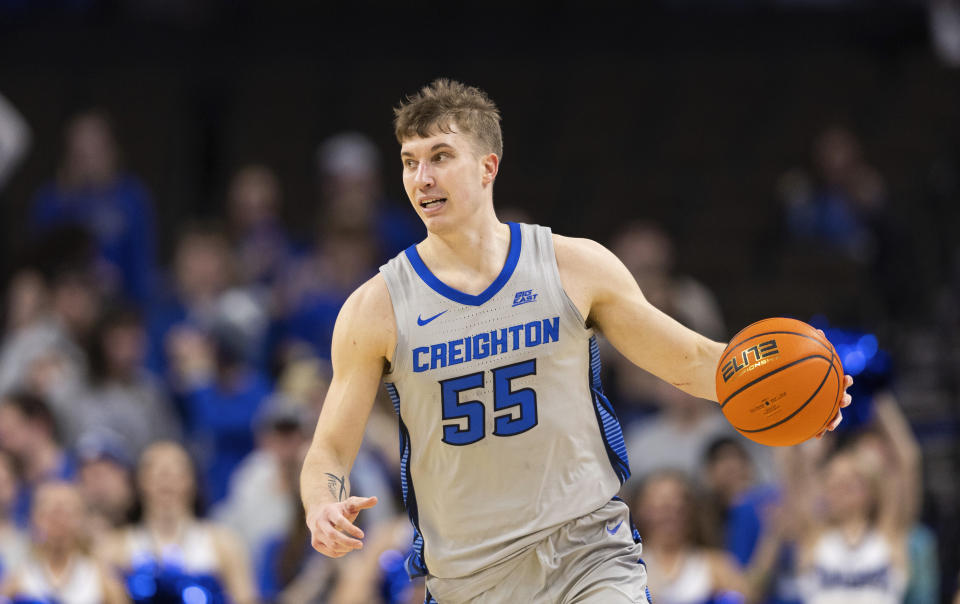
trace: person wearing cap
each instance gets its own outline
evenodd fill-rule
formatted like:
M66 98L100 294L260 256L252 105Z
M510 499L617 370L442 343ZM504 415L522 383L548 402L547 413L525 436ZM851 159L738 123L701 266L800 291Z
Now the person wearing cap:
M297 487L297 476L305 449L309 442L310 416L304 406L281 395L274 395L266 401L254 418L256 448L241 461L231 476L227 495L213 511L213 517L233 529L247 545L252 554L255 568L259 566L261 552L268 541L284 533L289 525L298 502Z

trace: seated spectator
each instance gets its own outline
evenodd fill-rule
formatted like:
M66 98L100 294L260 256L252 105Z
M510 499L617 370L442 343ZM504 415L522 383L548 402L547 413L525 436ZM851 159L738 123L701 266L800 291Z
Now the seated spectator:
M639 531L643 539L643 555L650 593L655 594L657 604L707 604L729 592L746 596L750 595L749 582L734 560L725 552L707 546L704 540L704 517L699 514L693 488L686 476L677 472L665 471L648 476L630 502L633 517L637 519Z
M289 358L292 350L299 350L306 346L312 347L312 354L329 359L333 326L338 312L349 293L376 273L377 266L423 238L423 226L405 206L387 199L383 193L379 151L369 139L358 133L342 133L324 141L317 152L318 186L321 210L315 231L315 239L310 250L290 265L277 291L278 308L277 345L281 358Z
M723 528L726 546L742 566L747 566L763 527L763 521L767 508L779 502L779 491L775 486L758 482L753 461L744 446L744 439L732 436L720 436L707 447L704 459L706 485L718 507L717 517Z
M73 478L76 470L74 461L60 444L53 414L45 401L33 395L22 393L10 393L3 396L0 402L0 448L9 451L21 469L23 481L14 510L14 517L19 527L25 527L29 519L33 493L41 483L51 480L68 480Z
M171 364L184 406L187 438L199 460L205 493L210 503L216 503L225 496L230 476L242 459L254 449L253 421L261 404L271 394L271 385L267 377L244 360L241 344L226 330L209 336L194 330L182 329L171 335L170 344Z
M727 422L714 403L691 396L658 378L654 383L655 400L660 409L659 414L636 423L626 431L625 440L633 474L638 480L652 472L665 468L676 469L688 475L695 475L708 445L717 438L723 436L739 437L734 428ZM768 449L755 443L743 441L762 474L767 476L771 463Z
M112 530L128 524L133 518L136 497L132 478L133 460L120 435L101 429L81 435L77 445L77 454L79 463L78 487L87 507L88 524L91 533L95 538L107 535Z
M374 264L385 262L409 246L418 242L425 236L424 226L409 210L406 200L399 202L387 198L383 189L380 151L370 139L358 132L345 132L333 136L322 142L316 154L319 195L322 209L321 222L330 231L369 232L376 243Z
M195 593L196 601L248 604L257 601L245 548L233 533L222 527L198 519L194 512L197 490L193 466L187 453L180 445L170 442L158 442L148 447L141 457L137 472L137 484L141 499L143 515L141 523L118 531L106 539L99 550L100 557L112 568L125 574L127 593L134 602L171 602L190 601L189 593Z
M31 523L34 547L24 562L10 574L0 590L5 596L20 602L24 601L41 604L119 604L127 602L122 588L109 573L88 554L86 543L88 536L83 502L76 488L72 484L61 482L48 482L37 489L32 508Z
M90 386L87 391L75 398L69 412L69 436L72 443L80 434L94 430L106 430L121 435L134 458L148 445L157 440L179 439L181 435L180 419L163 383L148 372L144 366L147 346L145 329L139 313L131 307L113 309L105 313L99 322L90 343L88 354Z
M14 523L13 514L19 488L15 461L11 455L5 451L0 450L0 583L6 579L11 570L17 567L27 554L29 546L29 541L25 533Z
M787 231L795 240L821 242L857 261L867 261L874 252L875 243L870 223L873 214L881 211L885 202L885 185L878 172L865 161L860 142L849 129L839 126L830 126L819 133L813 148L813 173L809 175L799 170L791 171L780 180L780 196L784 206Z
M312 251L295 262L284 279L277 296L279 313L283 317L276 329L280 332L280 356L288 359L303 350L312 356L329 359L333 329L339 311L347 297L355 288L375 274L376 270L377 245L372 232L361 228L326 229L319 237Z
M268 321L266 303L254 292L238 284L238 268L226 236L213 225L195 225L182 230L176 245L171 288L152 309L148 324L149 348L147 366L156 375L169 379L168 353L172 335L181 332L184 328L204 331L225 328L231 331L243 359L252 362L259 362Z
M61 225L79 225L89 230L97 243L102 270L101 274L108 291L114 291L144 307L149 302L155 277L154 238L154 223L152 203L142 183L136 177L120 172L116 141L109 120L102 112L90 111L75 116L67 125L64 155L56 180L41 187L32 204L30 218L32 229L41 233Z
M757 481L755 464L743 446L744 441L741 437L721 436L708 446L705 456L705 479L707 487L712 493L716 509L712 515L721 531L726 549L743 568L763 566L770 576L764 577L754 588L759 600L771 604L799 604L793 571L792 548L780 547L778 540L775 553L758 553L758 547L768 540L767 532L782 530L780 526L771 526L771 519L780 504L781 493L778 486Z
M715 296L707 287L691 277L676 273L673 242L662 228L653 223L635 222L624 227L613 237L612 248L640 285L644 295L653 305L684 325L715 340L722 341L727 335L722 315ZM604 346L601 351L610 376L609 384L612 400L625 423L630 423L633 417L656 411L656 377L641 369L608 346Z
M67 407L71 395L83 386L85 371L85 359L82 351L75 343L67 327L54 311L52 287L38 270L22 269L15 274L7 291L7 317L5 334L0 345L0 392L25 391L48 399L60 421L60 409Z
M303 405L274 395L258 413L255 419L256 449L244 458L232 474L227 496L214 510L213 517L236 532L252 554L254 568L260 568L260 557L267 542L285 533L297 507L301 507L297 489L298 474L306 448L309 444L310 430L316 420Z
M272 285L293 253L293 246L283 226L280 214L282 198L280 184L275 173L264 165L251 164L242 167L234 173L229 186L227 198L227 210L229 221L229 232L238 261L241 281L246 284Z
M862 276L865 280L859 292L863 299L861 313L879 303L884 314L898 314L908 311L926 310L918 302L916 264L920 261L907 241L903 226L890 211L886 181L879 170L868 162L860 140L849 128L832 124L819 132L814 141L810 168L794 168L779 178L778 189L783 232L766 229L771 234L763 253L755 255L761 263L774 258L796 259L827 271L842 270L838 275L850 281ZM787 255L774 253L784 242L796 253Z

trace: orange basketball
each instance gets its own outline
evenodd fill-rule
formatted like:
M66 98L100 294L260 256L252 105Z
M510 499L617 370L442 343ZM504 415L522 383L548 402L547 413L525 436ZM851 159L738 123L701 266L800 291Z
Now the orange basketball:
M807 323L787 318L770 318L753 323L736 334L724 351L716 371L716 387L718 399L725 417L743 435L759 443L771 446L789 446L805 441L824 429L839 407L843 393L843 367L831 343Z

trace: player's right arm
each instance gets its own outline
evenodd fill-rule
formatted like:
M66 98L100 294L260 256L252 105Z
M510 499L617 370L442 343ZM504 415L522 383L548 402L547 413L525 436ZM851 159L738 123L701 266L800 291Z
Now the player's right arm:
M301 474L301 493L313 547L327 556L339 557L362 546L363 532L353 524L360 511L376 504L376 497L350 497L349 474L359 449L367 422L386 364L390 360L396 339L396 328L389 296L383 276L377 275L354 292L343 305L335 325L331 353L333 376Z

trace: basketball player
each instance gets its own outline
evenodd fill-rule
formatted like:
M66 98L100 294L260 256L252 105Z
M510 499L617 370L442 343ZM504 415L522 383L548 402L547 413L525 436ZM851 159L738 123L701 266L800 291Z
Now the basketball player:
M613 497L630 472L620 427L600 384L596 332L600 332L631 361L694 396L715 400L714 372L724 346L688 330L649 304L622 262L596 242L553 235L547 227L499 222L493 207L493 188L503 152L498 110L483 91L454 82L438 79L395 110L406 194L428 230L428 238L395 257L347 299L338 317L332 342L333 377L302 473L302 494L314 548L333 558L362 547L363 532L353 524L359 512L375 505L377 499L351 496L348 478L380 380L384 379L399 416L403 497L415 530L414 549L406 564L411 575L426 575L429 602L545 602L618 604L648 601L645 570L639 558L641 548L624 503ZM828 429L841 421L839 411Z

